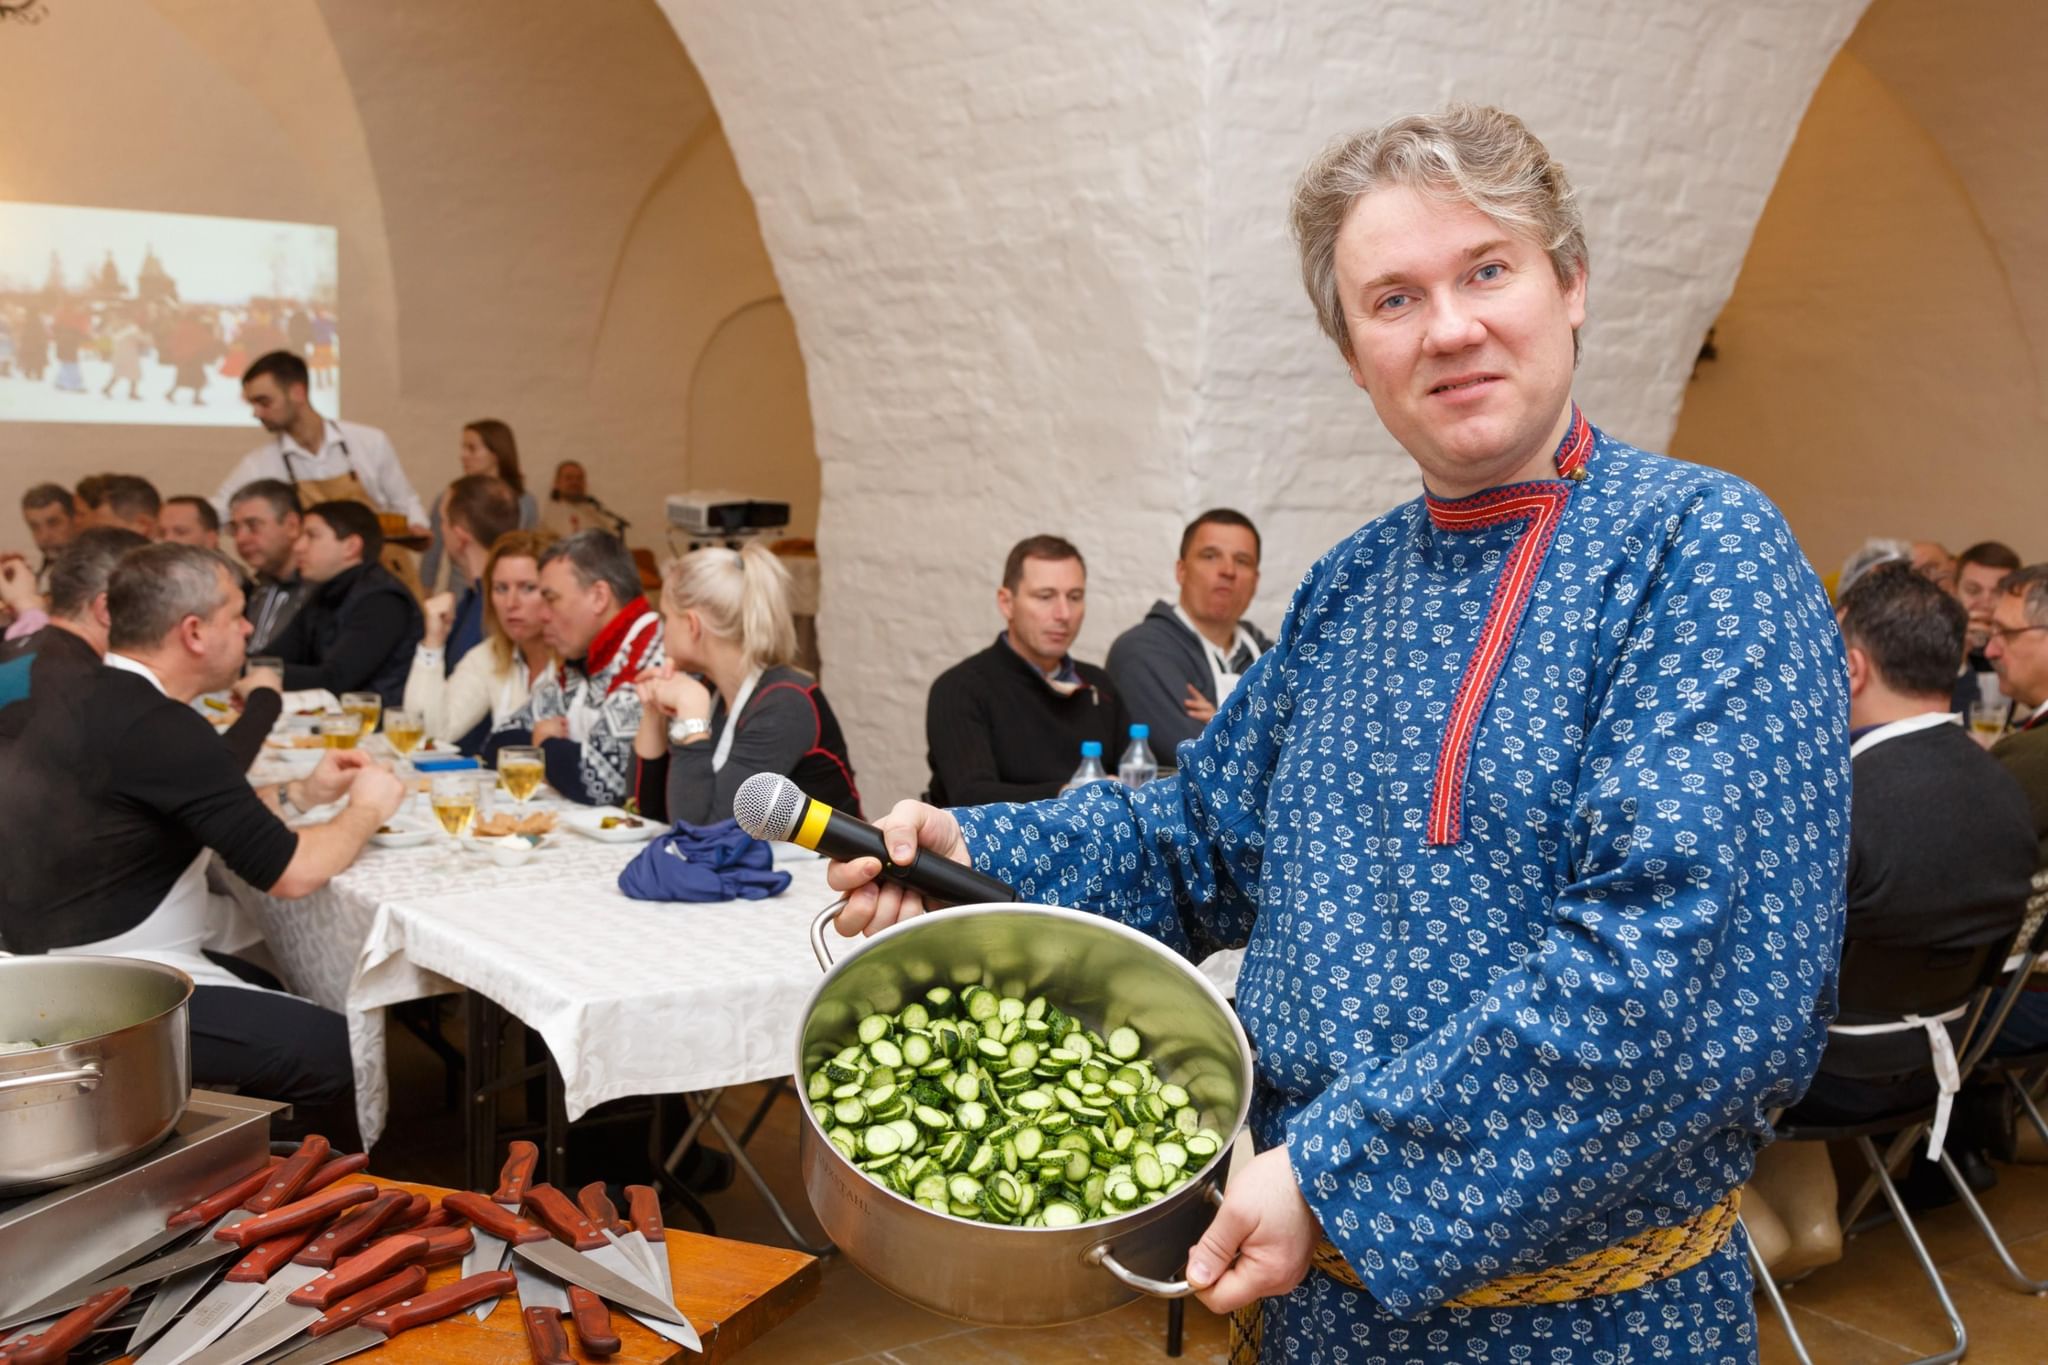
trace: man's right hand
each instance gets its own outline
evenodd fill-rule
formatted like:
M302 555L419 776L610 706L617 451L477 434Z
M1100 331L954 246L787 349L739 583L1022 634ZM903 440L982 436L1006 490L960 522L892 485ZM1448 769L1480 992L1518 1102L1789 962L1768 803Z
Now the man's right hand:
M1203 695L1195 685L1191 683L1186 686L1186 695L1182 703L1185 713L1193 720L1205 726L1216 713L1216 705Z
M36 586L34 569L23 559L15 557L0 562L0 600L17 614L44 608L44 600Z
M379 764L374 764L358 772L350 789L350 806L363 805L374 812L380 825L391 820L407 797L407 784L391 770Z
M920 893L880 878L882 863L876 858L862 858L848 862L833 860L828 867L827 880L833 890L847 894L847 903L835 920L841 935L872 934L927 910ZM878 823L892 862L907 864L920 849L968 866L970 860L959 824L949 811L914 801L902 801Z
M448 592L441 592L427 598L421 605L425 623L425 633L422 643L428 648L439 649L444 647L452 631L455 608L455 596Z

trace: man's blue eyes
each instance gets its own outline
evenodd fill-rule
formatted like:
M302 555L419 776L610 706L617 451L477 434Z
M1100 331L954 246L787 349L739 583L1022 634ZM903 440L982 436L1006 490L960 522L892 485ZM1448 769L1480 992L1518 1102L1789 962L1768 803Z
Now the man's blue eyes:
M1475 270L1473 278L1478 281L1490 283L1502 277L1506 267L1497 263L1490 263ZM1383 299L1378 306L1380 311L1388 311L1404 305L1412 300L1412 296L1401 294L1393 294Z

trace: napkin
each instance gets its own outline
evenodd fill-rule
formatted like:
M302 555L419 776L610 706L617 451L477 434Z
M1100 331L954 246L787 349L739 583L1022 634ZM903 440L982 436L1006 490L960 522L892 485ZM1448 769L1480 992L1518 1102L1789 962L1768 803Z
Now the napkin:
M745 833L733 819L699 827L679 820L669 832L654 839L619 873L618 886L625 895L636 899L666 902L706 902L761 899L780 894L793 881L789 873L773 870L773 853L767 844Z

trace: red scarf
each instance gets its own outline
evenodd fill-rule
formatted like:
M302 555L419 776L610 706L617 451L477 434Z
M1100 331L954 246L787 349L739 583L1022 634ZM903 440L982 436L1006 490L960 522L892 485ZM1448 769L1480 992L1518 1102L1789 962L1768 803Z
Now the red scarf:
M593 677L610 667L635 623L653 610L643 594L627 603L594 637L586 653L583 668L587 677ZM634 656L627 658L607 684L606 696L631 683L648 663L647 655L659 632L650 630L642 633Z

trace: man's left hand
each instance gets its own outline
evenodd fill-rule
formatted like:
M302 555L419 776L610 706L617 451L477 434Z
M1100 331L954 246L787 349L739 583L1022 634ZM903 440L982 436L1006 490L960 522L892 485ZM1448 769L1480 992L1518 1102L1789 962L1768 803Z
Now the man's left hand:
M245 702L253 692L259 689L266 688L282 692L282 677L275 669L251 669L233 683L231 689L234 696ZM336 750L331 752L337 754L353 751Z
M1207 699L1193 683L1186 686L1186 696L1182 704L1185 712L1192 720L1204 725L1216 715L1216 705Z
M1258 1299L1286 1294L1302 1281L1308 1271L1320 1227L1297 1184L1285 1146L1263 1152L1234 1174L1225 1191L1224 1203L1188 1258L1187 1278L1198 1288L1198 1299L1214 1313L1227 1314Z
M567 717L557 716L544 719L536 723L532 731L531 740L532 745L538 746L551 739L565 739L569 737Z
M326 751L312 772L301 781L301 795L313 807L325 805L339 798L350 790L358 773L368 767L376 766L376 758L361 749Z

